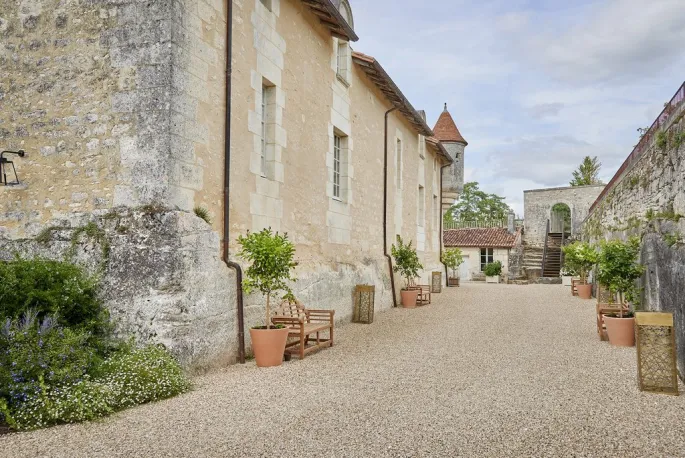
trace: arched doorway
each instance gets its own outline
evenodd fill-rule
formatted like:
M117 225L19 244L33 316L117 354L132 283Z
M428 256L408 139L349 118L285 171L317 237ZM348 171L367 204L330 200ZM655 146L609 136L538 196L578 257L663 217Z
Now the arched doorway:
M559 233L570 234L572 233L571 214L571 209L566 203L557 203L552 206L550 218L550 233Z

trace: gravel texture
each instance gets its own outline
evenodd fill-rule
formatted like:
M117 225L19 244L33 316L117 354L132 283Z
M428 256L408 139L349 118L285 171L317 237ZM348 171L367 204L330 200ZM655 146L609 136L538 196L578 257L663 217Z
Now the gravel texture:
M373 325L349 324L339 328L335 347L272 369L257 369L253 363L233 366L197 379L195 391L177 398L128 410L100 422L61 426L34 432L0 436L0 456L101 456L105 457L162 456L206 457L255 456L369 457L374 456L685 456L685 398L639 392L637 385L635 349L615 348L597 338L594 321L594 302L571 297L568 287L552 285L500 285L468 284L435 295L433 304L412 310L396 309L377 314Z

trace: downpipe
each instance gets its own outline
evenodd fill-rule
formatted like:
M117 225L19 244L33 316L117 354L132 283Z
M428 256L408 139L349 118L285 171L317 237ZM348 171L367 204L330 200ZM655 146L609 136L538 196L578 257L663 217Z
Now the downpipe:
M387 258L389 271L393 303L393 307L397 307L397 302L393 271L392 258L388 252L387 237L387 216L388 184L388 115L398 108L392 108L385 112L384 125L384 182L383 205L383 242L384 256Z

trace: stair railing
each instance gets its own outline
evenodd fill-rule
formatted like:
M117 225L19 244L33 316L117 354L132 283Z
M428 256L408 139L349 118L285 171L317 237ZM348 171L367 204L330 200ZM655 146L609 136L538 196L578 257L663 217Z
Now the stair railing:
M564 253L563 248L565 244L566 236L566 232L562 230L562 235L560 249L560 274L564 264Z
M550 220L548 219L546 224L545 237L543 252L541 277L544 277L545 272L545 268L547 253L547 248L548 238L550 227Z

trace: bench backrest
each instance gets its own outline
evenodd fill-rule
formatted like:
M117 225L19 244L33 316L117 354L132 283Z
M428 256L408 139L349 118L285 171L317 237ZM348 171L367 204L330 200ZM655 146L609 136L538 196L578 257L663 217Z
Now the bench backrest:
M275 311L274 314L275 317L280 317L297 318L306 321L306 314L304 305L300 301L296 300L293 302L285 300L280 305Z

